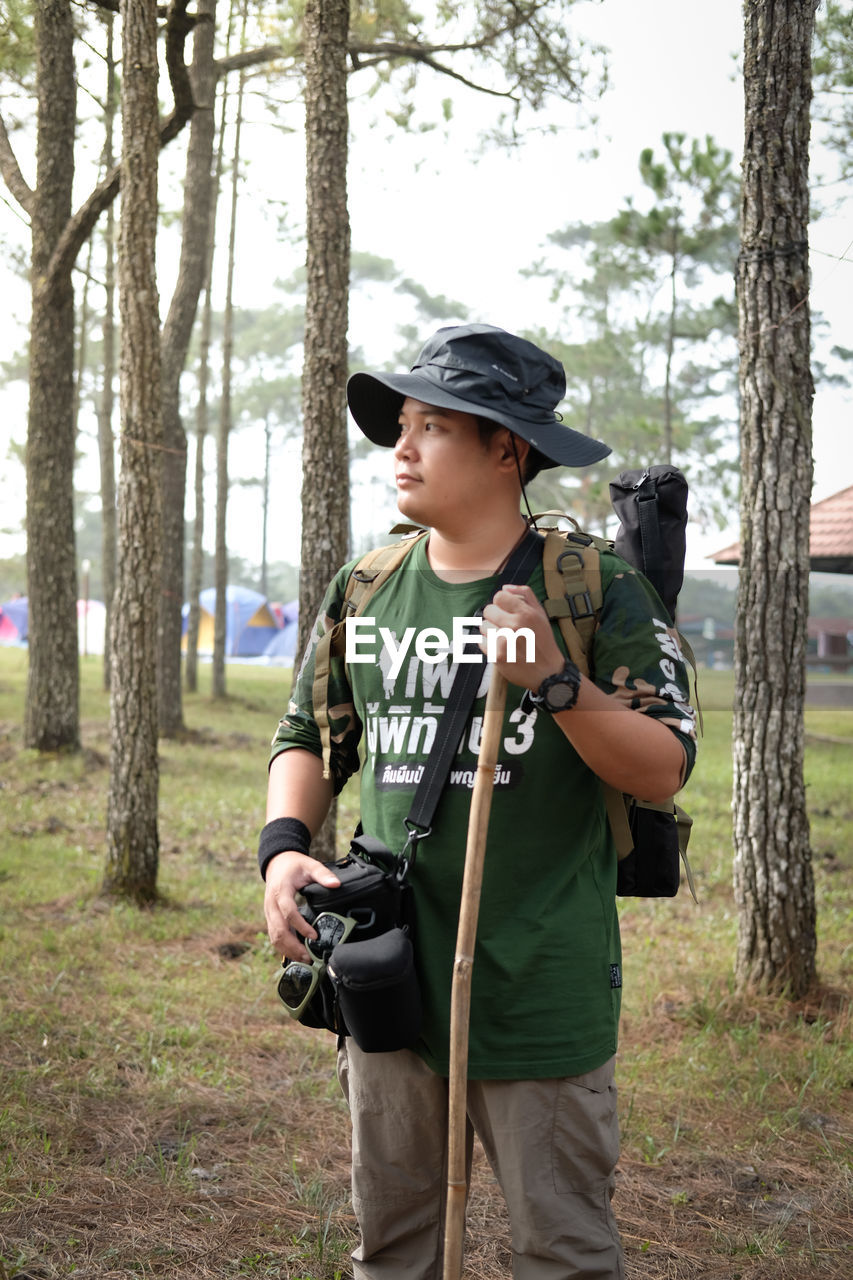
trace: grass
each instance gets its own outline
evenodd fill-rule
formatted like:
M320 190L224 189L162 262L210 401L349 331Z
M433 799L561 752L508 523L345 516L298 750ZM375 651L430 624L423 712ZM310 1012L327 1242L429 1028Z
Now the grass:
M240 1277L323 1280L347 1276L355 1234L348 1194L348 1121L334 1078L333 1038L290 1024L271 992L276 963L265 937L254 851L263 813L267 745L287 694L288 673L264 668L229 667L229 698L215 704L205 692L186 698L187 738L162 744L160 908L147 911L103 902L98 893L105 860L103 827L108 766L107 711L97 659L83 663L83 751L74 757L42 757L20 748L26 655L0 651L0 1277ZM623 1140L616 1204L631 1280L800 1280L810 1276L841 1280L851 1274L851 863L850 749L853 708L807 708L807 778L818 907L820 986L799 1003L738 995L731 981L737 919L730 886L731 675L703 672L700 685L706 728L698 770L683 801L696 820L691 851L701 902L698 908L684 891L673 901L626 900L621 903L626 979L619 1071ZM486 1280L509 1274L508 1236L499 1194L479 1155L469 1211L468 1275ZM353 825L353 800L343 800L341 826Z

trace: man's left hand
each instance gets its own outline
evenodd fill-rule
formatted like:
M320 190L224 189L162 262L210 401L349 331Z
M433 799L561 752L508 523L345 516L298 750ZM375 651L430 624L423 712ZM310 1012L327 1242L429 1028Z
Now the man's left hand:
M509 584L499 590L492 601L483 611L483 635L479 646L490 657L494 654L497 670L510 683L536 692L545 678L560 671L564 663L564 657L557 643L550 620L529 586ZM487 634L491 628L497 628L499 633L491 637L492 648L487 648ZM510 637L509 632L515 633L514 652Z

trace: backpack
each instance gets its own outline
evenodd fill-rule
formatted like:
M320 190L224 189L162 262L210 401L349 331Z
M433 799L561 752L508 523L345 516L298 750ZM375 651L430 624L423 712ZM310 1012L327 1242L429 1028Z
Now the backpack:
M643 471L625 471L610 485L611 499L621 523L614 542L582 531L573 518L555 510L535 515L531 520L544 536L543 563L546 597L542 604L551 621L559 626L569 656L583 674L590 676L589 656L603 601L600 567L600 552L613 550L647 577L662 599L670 622L674 623L675 605L684 574L687 483L682 473L672 466L655 466ZM672 897L679 891L681 862L693 900L699 901L686 851L693 820L673 800L651 805L600 782L618 859L617 894L621 896ZM313 690L314 717L320 733L324 770L328 774L331 746L327 690L332 657L345 653L345 618L362 615L373 596L428 531L411 525L398 525L390 532L403 535L398 542L370 550L354 566L346 586L344 616L316 645ZM695 661L688 642L678 633L681 648L696 675ZM569 521L570 530L559 529L556 520Z

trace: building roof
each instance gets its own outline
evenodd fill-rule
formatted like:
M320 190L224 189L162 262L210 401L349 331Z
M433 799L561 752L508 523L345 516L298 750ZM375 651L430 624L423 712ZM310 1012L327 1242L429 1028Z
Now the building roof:
M853 574L853 485L812 505L810 520L810 568L814 571ZM709 557L718 565L738 564L740 560L740 543L734 543Z
M809 617L807 623L807 634L811 639L821 635L845 636L853 632L853 618L835 618Z

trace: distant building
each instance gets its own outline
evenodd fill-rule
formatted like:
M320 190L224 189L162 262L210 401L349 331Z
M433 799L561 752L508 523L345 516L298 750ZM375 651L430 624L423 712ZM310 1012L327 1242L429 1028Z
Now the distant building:
M809 561L812 572L853 575L853 485L812 505L810 519ZM810 664L828 667L835 671L848 671L853 664L851 645L853 641L853 620L810 618L808 622L809 647L807 660ZM738 565L740 561L740 544L735 543L709 557L718 565Z

